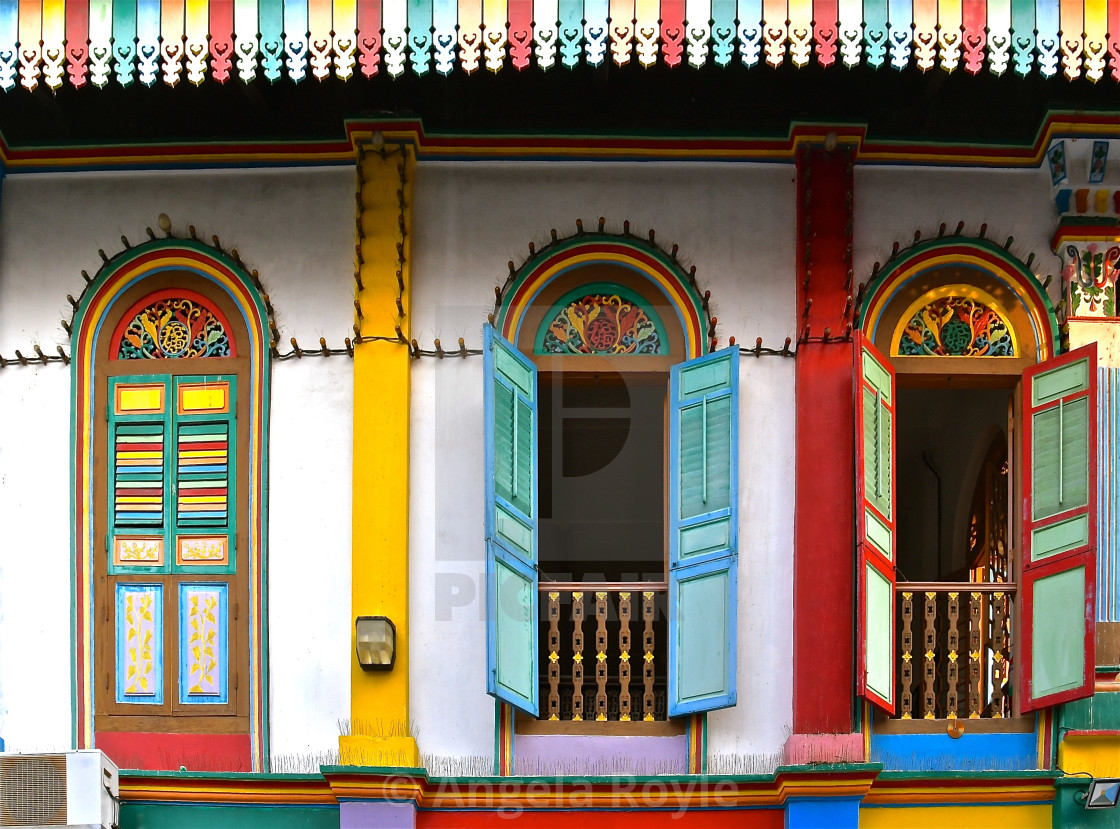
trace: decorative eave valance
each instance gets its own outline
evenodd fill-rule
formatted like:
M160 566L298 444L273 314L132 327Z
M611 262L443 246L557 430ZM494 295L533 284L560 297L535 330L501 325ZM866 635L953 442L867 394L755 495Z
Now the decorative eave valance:
M209 0L0 0L0 88L83 85L176 83L257 79L258 73L268 80L364 76L439 73L515 68L615 64L704 66L808 64L931 69L1029 73L1101 80L1107 65L1114 80L1120 80L1120 0L807 0L457 0Z

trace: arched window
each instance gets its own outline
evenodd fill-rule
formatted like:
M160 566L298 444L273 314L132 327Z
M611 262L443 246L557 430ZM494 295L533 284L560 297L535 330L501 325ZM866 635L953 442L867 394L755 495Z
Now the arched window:
M121 767L260 770L264 762L263 658L264 512L261 484L264 469L268 352L264 344L263 305L235 265L202 246L168 241L130 250L106 264L80 303L74 329L75 478L76 669L79 745L103 748Z
M860 586L859 689L865 697L899 719L1001 719L1092 693L1093 615L1084 609L1094 580L1095 351L1090 348L1055 357L1057 326L1047 297L1028 270L997 247L978 240L932 241L905 252L871 284L855 356L857 380L857 530Z
M584 238L557 243L526 263L504 293L494 327L486 329L486 439L489 692L539 719L557 721L652 721L732 705L735 701L735 642L738 402L737 349L709 353L701 301L683 273L656 249L608 237Z

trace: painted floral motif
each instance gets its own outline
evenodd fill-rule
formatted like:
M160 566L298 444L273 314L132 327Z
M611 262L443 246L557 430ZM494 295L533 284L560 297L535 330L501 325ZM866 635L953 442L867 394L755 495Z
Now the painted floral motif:
M1120 260L1120 247L1116 246L1103 250L1094 243L1089 243L1083 250L1073 245L1066 246L1067 261L1062 278L1069 289L1070 317L1116 317L1116 286Z
M222 538L191 538L187 539L180 539L179 557L182 562L224 562L226 558L226 540Z
M130 321L121 339L118 355L118 359L158 359L230 356L230 346L228 336L221 323L210 310L187 298L169 298L157 301L140 312Z
M190 595L188 611L189 638L187 644L189 652L188 665L188 695L220 695L218 667L219 595L217 591L193 590Z
M156 682L154 663L154 650L155 622L153 612L153 593L150 589L141 592L129 591L125 598L125 695L154 695Z
M162 544L162 539L117 539L117 561L123 563L157 563L161 562Z
M638 354L656 355L661 353L662 343L656 326L645 310L616 294L592 294L574 300L559 312L550 324L542 343L543 353L568 354L605 354L609 355Z
M1014 348L1009 325L998 312L981 302L961 296L945 296L932 301L913 316L901 336L896 351L900 356L1014 356Z

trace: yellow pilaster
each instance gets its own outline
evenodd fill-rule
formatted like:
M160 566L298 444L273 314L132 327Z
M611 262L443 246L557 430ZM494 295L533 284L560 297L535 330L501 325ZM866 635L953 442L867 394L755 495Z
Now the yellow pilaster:
M356 661L352 627L350 733L340 737L340 754L343 765L418 766L418 752L409 717L409 648L408 581L410 350L410 232L414 159L409 149L365 147L358 159L356 325L361 336L355 338L354 358L352 616L387 616L396 626L395 668L387 672L364 672Z

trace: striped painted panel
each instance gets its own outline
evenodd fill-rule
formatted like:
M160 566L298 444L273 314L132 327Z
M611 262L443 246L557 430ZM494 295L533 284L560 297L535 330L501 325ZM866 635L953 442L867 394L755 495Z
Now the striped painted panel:
M228 522L229 447L229 423L213 423L188 423L179 425L177 433L176 457L177 471L177 523L181 526L225 526Z
M1117 478L1120 473L1120 368L1100 367L1098 382L1098 513L1097 596L1099 622L1120 622L1120 483Z
M164 425L160 423L135 424L118 422L115 426L113 453L114 487L114 528L139 526L158 527L163 525L165 480Z
M446 76L456 65L463 70L541 67L599 65L608 59L622 66L636 56L640 65L728 66L737 51L743 64L833 64L839 51L844 65L953 70L1029 73L1075 79L1120 81L1120 0L255 0L0 0L0 88L73 86L162 82L174 86L185 76L193 83L229 80L235 68L242 81L251 81L260 65L267 80L338 77L373 76L382 65L394 77L408 71L420 76L433 69Z

